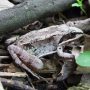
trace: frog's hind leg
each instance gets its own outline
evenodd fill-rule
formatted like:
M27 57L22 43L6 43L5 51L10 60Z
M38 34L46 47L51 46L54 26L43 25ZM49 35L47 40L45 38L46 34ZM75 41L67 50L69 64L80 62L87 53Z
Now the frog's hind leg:
M22 68L23 68L31 74L38 79L39 79L39 76L37 75L29 68L21 61L17 54L18 54L22 53L22 49L16 46L12 45L10 45L9 47L8 45L8 50L11 56L17 65L18 65ZM16 50L17 52L18 53L15 52Z

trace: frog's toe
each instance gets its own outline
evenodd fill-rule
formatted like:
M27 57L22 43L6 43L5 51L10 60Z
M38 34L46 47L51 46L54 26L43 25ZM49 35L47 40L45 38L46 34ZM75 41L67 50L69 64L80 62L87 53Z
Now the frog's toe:
M38 70L43 68L44 65L42 61L38 58L32 62L32 66Z
M68 73L64 73L64 75L61 75L57 77L57 81L61 81L67 79L69 75Z

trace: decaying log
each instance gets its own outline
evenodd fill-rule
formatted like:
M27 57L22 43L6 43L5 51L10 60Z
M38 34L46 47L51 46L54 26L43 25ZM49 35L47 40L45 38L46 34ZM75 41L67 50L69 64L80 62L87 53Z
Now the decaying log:
M23 82L14 80L9 80L4 78L0 78L0 80L4 86L13 87L19 90L37 90L35 89L34 89L31 87L27 85L23 84Z
M68 0L68 3L67 0L46 0L48 1L44 0L29 0L27 1L26 1L22 3L17 5L12 8L5 10L4 10L0 12L0 35L13 31L32 22L38 19L40 19L47 16L51 15L56 12L62 11L72 6L70 5L76 0Z
M23 72L24 73L20 72L11 73L9 72L0 72L0 77L26 77L27 75L27 74Z

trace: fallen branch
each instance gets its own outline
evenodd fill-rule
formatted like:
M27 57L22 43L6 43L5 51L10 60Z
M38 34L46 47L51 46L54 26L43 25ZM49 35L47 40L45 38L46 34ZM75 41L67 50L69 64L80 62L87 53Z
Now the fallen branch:
M28 24L38 19L40 19L44 17L46 17L53 14L54 13L65 10L66 9L70 7L71 5L75 0L68 0L68 3L67 0L46 0L48 1L44 0L26 0L28 1L24 1L23 3L17 5L12 8L5 10L1 11L0 14L0 35L2 35L9 32L9 33L15 30Z

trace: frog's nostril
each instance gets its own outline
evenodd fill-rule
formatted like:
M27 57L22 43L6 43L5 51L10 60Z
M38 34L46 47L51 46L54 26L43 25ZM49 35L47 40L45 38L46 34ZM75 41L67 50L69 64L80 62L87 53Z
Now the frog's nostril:
M61 49L61 47L56 48L59 49Z

